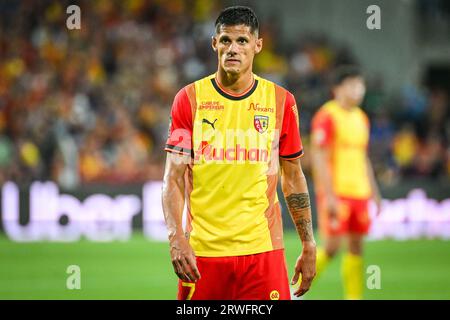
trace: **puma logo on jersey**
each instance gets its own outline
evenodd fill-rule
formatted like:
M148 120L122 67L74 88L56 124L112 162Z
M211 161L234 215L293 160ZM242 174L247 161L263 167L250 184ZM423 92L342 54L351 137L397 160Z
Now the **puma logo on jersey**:
M215 129L215 122L219 119L215 119L212 123L208 120L204 118L202 119L202 123L206 123L210 125L211 125L212 128Z

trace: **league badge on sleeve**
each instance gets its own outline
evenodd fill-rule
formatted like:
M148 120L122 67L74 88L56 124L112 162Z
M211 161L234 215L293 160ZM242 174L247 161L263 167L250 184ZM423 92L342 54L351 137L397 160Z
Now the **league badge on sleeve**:
M264 133L268 128L269 117L268 116L256 115L254 117L254 126L256 130L260 133Z

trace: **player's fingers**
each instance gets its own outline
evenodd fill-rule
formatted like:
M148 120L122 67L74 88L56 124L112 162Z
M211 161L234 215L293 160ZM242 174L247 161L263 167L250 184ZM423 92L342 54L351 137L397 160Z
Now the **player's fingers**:
M201 276L196 263L195 257L191 255L191 256L186 257L186 260L192 271L194 278L195 281L199 280L201 277Z
M312 283L312 281L314 277L315 272L310 272L307 268L303 268L299 276L299 285L298 289L294 292L294 295L298 297L301 296L306 293L309 289Z
M178 277L180 280L188 282L189 280L189 279L183 272L180 272L176 273Z
M294 276L293 277L291 281L291 285L295 285L298 282L300 274L300 271L295 270Z
M305 294L309 289L305 289L299 288L295 293L294 291L294 295L297 297L299 297Z
M312 282L311 280L308 280L304 278L303 280L302 278L302 281L300 285L300 288L303 290L309 290L310 287Z
M177 275L179 274L181 270L178 265L177 261L175 259L171 259L173 260L171 261L174 269L174 271Z
M175 273L179 279L183 281L187 281L187 278L184 273L181 272L177 270L176 269Z
M180 265L181 263L183 273L185 274L188 279L188 281L194 281L195 278L189 265L186 259L186 257L182 257L180 260Z
M298 290L298 286L299 288L302 280L302 275L303 274L299 273L298 280L294 283L291 285L295 285L297 288Z
M313 277L305 274L303 274L302 277L301 283L298 290L293 294L298 294L298 296L300 296L307 292L310 288L312 281Z
M175 272L179 279L180 279L183 281L189 281L189 280L183 270L182 264L181 264L179 259L176 258L172 260L172 262Z
M188 275L192 281L197 281L198 279L197 275L196 274L192 265L192 263L189 257L185 256L184 259L184 266L186 271ZM194 262L194 266L195 268L195 264Z

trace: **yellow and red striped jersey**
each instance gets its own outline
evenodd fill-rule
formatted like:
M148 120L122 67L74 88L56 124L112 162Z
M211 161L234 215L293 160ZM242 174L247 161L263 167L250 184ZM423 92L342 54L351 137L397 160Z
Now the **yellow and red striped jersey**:
M372 193L370 182L367 169L367 151L369 139L369 121L366 115L362 109L356 106L348 110L340 106L335 100L331 100L323 105L314 116L312 122L312 141L313 149L328 146L331 150L331 157L329 165L332 175L332 182L333 190L336 195L349 198L360 199L369 199ZM319 194L324 191L321 188L320 181L314 181Z
M288 159L296 159L303 154L300 132L297 106L293 95L281 87L256 75L252 84L244 93L237 95L231 93L222 88L214 75L210 75L187 86L178 92L173 102L169 135L166 145L166 151L191 155L192 159L186 173L186 200L188 212L188 221L187 230L190 234L190 242L197 256L235 256L259 253L283 248L281 211L276 192L279 156Z

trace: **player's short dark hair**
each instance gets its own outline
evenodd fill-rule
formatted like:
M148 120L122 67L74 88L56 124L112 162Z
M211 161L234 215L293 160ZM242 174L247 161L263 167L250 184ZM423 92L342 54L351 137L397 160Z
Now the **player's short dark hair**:
M332 72L331 79L331 86L334 87L339 85L343 83L346 79L358 77L363 77L363 75L361 71L357 66L351 65L341 65L343 66L339 66Z
M224 9L219 15L215 23L216 33L219 33L221 26L228 26L245 25L250 27L250 31L254 34L258 34L259 30L259 22L257 17L255 13L251 8L244 6L233 6Z

